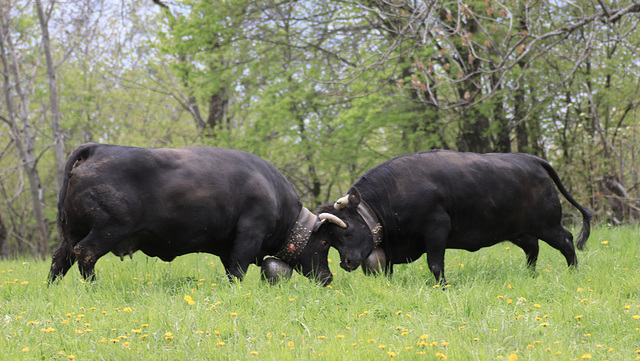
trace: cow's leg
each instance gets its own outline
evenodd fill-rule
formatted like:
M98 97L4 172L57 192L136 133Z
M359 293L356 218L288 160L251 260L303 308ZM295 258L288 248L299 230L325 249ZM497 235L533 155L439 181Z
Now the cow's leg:
M49 285L50 284L57 280L55 279L61 278L65 276L67 272L76 261L75 255L70 247L67 242L63 241L60 245L54 252L52 256L52 262L48 278Z
M238 222L238 230L231 251L229 255L221 258L223 264L227 275L232 283L235 280L241 281L248 270L250 264L255 261L261 248L264 236L267 232L263 226L253 218L246 217Z
M525 235L511 242L520 247L525 253L527 260L527 266L531 271L535 271L537 261L539 252L538 238L534 236L530 235Z
M448 217L443 217L441 222L431 225L427 231L425 237L427 257L427 262L430 270L435 277L438 284L445 285L446 281L444 273L444 262L447 239L450 231L450 223Z
M577 267L577 259L573 242L573 234L560 225L543 231L539 238L547 243L554 248L560 251L564 256L569 267Z
M98 259L112 250L115 245L119 243L122 239L126 238L126 234L113 229L109 229L105 231L97 231L94 229L80 242L73 248L76 260L78 263L79 270L84 279L92 281L95 280L94 266Z

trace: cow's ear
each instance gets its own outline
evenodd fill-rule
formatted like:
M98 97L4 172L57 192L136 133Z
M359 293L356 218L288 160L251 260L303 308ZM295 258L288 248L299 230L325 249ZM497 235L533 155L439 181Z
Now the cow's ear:
M355 187L351 187L349 191L348 192L348 207L351 208L356 209L360 203L361 199L360 193L359 192Z

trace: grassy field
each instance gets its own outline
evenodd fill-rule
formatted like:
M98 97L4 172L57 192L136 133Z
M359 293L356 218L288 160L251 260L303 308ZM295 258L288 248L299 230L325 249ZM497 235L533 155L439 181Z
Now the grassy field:
M48 288L45 282L50 262L26 260L0 261L0 310L1 322L0 357L5 360L110 360L133 359L156 360L280 360L318 359L337 360L583 360L632 360L640 357L640 309L639 228L626 227L617 229L599 228L593 231L586 251L578 253L579 269L570 271L559 252L542 243L537 273L533 275L526 271L523 251L508 242L473 253L451 250L446 255L446 275L450 284L445 291L435 288L435 281L427 269L425 257L409 265L396 266L393 278L364 276L359 270L348 274L338 267L338 253L330 252L334 281L330 287L321 287L298 275L286 282L273 286L260 281L258 267L251 267L244 282L236 284L228 283L219 259L213 255L197 254L180 257L169 264L139 253L123 262L111 255L101 258L96 267L98 280L92 284L82 282L76 265L59 284Z

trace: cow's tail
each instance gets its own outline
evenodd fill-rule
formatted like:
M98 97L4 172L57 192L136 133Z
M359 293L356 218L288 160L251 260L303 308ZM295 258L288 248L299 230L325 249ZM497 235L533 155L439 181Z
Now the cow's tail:
M63 206L67 191L68 184L71 174L72 169L77 166L78 166L87 160L92 152L98 144L96 143L85 143L76 148L69 156L66 163L63 176L63 180L58 199L58 207L57 224L63 238L64 236L62 231L65 220L65 215L63 210Z
M590 234L590 224L593 213L594 212L582 206L571 196L563 185L558 175L551 165L546 161L539 158L539 162L546 171L564 197L574 206L579 210L583 217L583 226L578 236L576 243L576 245L579 250L583 250Z

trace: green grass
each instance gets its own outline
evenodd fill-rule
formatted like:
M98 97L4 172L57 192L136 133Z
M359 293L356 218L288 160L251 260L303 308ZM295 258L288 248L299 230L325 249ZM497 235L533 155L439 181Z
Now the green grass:
M559 252L542 243L537 273L533 276L526 270L524 252L508 242L476 252L449 250L446 256L446 273L450 286L444 291L436 288L434 279L427 269L425 257L409 265L396 265L393 278L365 276L358 270L349 274L338 268L338 253L330 252L334 281L330 287L320 287L298 274L288 281L272 286L260 281L258 269L252 266L244 282L235 284L228 283L219 259L213 255L197 254L180 257L169 264L139 253L123 262L111 255L103 257L96 265L98 281L85 285L75 265L59 284L49 287L44 283L50 262L25 260L0 261L0 356L6 360L108 360L131 359L160 360L293 360L303 359L358 360L412 359L419 360L581 360L589 356L598 360L634 360L640 355L640 285L638 228L627 227L618 229L598 228L593 231L586 251L578 253L579 269L570 270Z

